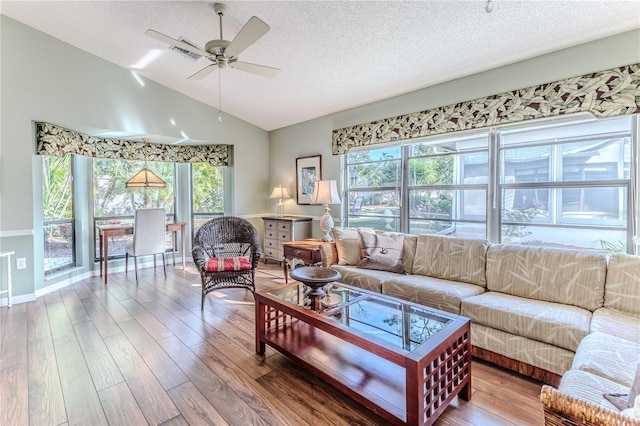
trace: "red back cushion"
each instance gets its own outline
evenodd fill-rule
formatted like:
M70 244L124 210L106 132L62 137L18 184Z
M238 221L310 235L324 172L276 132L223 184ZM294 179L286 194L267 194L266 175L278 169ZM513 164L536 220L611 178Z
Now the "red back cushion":
M210 272L233 271L250 270L252 265L248 257L244 256L237 257L219 258L215 257L211 258L207 261L206 271Z

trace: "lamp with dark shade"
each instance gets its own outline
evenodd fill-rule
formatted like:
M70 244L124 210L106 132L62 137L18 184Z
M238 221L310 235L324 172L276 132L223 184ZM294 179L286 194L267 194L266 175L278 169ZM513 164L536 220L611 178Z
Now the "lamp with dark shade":
M340 204L341 201L337 187L337 182L334 180L319 180L314 182L314 190L311 202L311 204L324 204L324 213L320 220L320 228L324 235L323 240L328 241L332 241L333 239L330 234L331 229L334 227L334 221L329 213L330 209L329 204Z
M274 187L274 188L269 198L272 199L279 199L279 203L276 206L276 213L278 217L284 217L284 205L281 199L286 199L291 198L289 194L287 189L281 185Z

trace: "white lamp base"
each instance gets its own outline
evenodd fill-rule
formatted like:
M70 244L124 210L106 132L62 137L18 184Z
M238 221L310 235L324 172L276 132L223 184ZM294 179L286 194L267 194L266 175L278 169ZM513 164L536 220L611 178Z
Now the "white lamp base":
M276 206L276 216L279 217L283 217L284 215L284 204L282 203L278 203Z
M334 221L329 213L330 209L328 204L325 204L325 211L323 215L320 220L320 228L324 235L322 239L325 241L333 241L333 238L330 233L331 230L334 226Z

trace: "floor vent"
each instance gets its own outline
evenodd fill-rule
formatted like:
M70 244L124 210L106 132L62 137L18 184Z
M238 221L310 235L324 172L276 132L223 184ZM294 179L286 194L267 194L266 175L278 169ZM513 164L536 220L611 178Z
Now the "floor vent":
M196 53L188 51L180 47L176 46L171 46L170 49L176 52L181 55L186 57L195 62L203 56ZM202 49L193 43L186 39L181 37L177 39L182 42L192 46L195 48L202 50Z

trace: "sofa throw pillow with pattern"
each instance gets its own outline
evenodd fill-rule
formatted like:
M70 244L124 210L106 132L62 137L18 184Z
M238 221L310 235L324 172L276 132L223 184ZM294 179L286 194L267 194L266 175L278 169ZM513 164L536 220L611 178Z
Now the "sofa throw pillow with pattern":
M404 235L381 235L368 233L359 231L359 235L361 252L361 259L357 266L364 269L371 269L380 270L398 273L404 273L402 258Z

